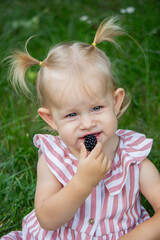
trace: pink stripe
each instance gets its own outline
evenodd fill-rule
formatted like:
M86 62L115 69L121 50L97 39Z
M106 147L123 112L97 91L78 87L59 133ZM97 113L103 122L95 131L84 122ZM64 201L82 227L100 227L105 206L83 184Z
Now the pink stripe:
M46 162L48 163L49 167L51 167L52 171L54 174L58 174L61 178L62 179L63 179L66 184L67 182L68 184L69 180L67 177L60 168L57 167L54 162L53 162L45 155Z
M149 215L146 211L145 215L143 212L143 221L145 221L151 217Z
M135 198L133 198L135 190L135 181L136 183L135 174L135 166L133 165L131 165L129 170L130 172L130 184L131 188L130 186L129 197L129 205L132 206L133 204L133 199ZM131 215L133 220L134 224L136 223L136 219L133 213L134 206L133 206L130 212ZM137 218L138 220L138 215Z
M121 230L119 233L118 231L118 239L123 236L123 234Z
M73 218L68 222L67 227L68 228L72 228L72 226L74 222L74 215Z
M129 133L122 135L124 136L133 135L133 136L129 137L131 138L128 138L124 139L126 138L121 138L122 142L125 143L126 146L129 147L136 146L146 140L146 137L144 135L140 134L135 133L137 132L130 131ZM144 151L149 149L150 147L151 149L152 143L154 141L150 140L150 143L146 144L145 146L138 150L137 151ZM128 142L133 139L134 139L134 135L135 134L139 135L138 136L138 139L137 139L133 142L129 144L126 143ZM123 130L118 133L121 133L126 132ZM135 148L134 151L136 151L136 150ZM128 147L127 150L128 152Z
M85 240L91 240L91 236L87 235L85 236Z
M30 231L33 236L36 231L37 231L38 227L38 220L37 220L33 223L35 224L33 224L28 228Z
M26 240L31 240L32 239L31 235L29 231L27 231Z
M128 208L126 212L127 219L126 223L128 228L129 227L131 226L131 217L130 217L128 212L129 210Z
M109 172L106 177L108 178L112 177L112 173L113 175L115 172L117 177L117 173L116 173L118 168L120 168L124 165L125 157L126 156L128 156L128 154L123 155L123 159L122 156L123 149L118 149L118 153L117 151L118 155L118 159L119 158L116 165L115 166L113 162L112 166L113 164L112 171ZM113 177L115 177L114 174Z
M71 230L72 240L75 240L75 235L72 229Z
M141 157L136 157L136 159L138 163L143 161L147 156L146 155Z
M80 210L80 214L79 221L78 225L76 229L77 231L81 231L81 229L84 223L85 215L85 201L81 206Z
M140 215L138 211L139 203L139 198L138 200L139 196L139 192L138 191L135 197L136 200L137 198L137 201L135 203L135 210L136 214L138 217L139 219ZM138 206L137 207L137 205L138 205Z
M61 163L67 167L68 172L73 176L75 173L74 173L72 168L71 165L67 164L67 166L66 163L65 163L63 158L60 154L60 153L55 150L50 144L47 139L42 136L43 144L44 142L45 146L49 152L53 155L53 157L58 159ZM60 149L63 151L62 146Z
M50 153L55 157L62 163L64 164L63 158L60 154L60 153L55 150L52 146L48 140L49 139L47 139L42 136L41 135L42 147L44 143L45 145L45 146ZM61 149L63 153L63 150L60 146L60 151ZM58 144L56 143L58 142L54 141L56 145ZM43 150L45 150L44 148Z
M128 130L118 130L118 135L127 136L129 136L135 134L136 132Z
M127 145L127 148L122 148L128 152L136 153L142 151L140 152L144 152L144 157L146 154L145 150L146 151L148 152L148 151L151 147L152 146L152 142L149 143L142 147L138 149L133 148L135 147L130 147L130 149Z
M64 239L68 239L68 234L69 230L68 232L66 228L64 230L64 235L63 233ZM53 239L54 239L54 238L53 237Z
M63 144L62 146L60 141L62 140L59 138L51 136L54 138L53 140L59 148L63 150L65 158L68 159L72 160L72 165L77 166L78 164L78 159L75 159L75 158L67 146L64 146L64 150L63 148Z
M57 231L53 231L53 233L50 239L51 239L55 240L57 237ZM42 238L42 240L46 239L44 238ZM45 235L45 237L46 237L46 236Z
M44 138L46 143L47 141L47 146L49 143L50 147L52 153L52 149L54 152L54 148L50 143L52 140L53 142L53 143L61 149L64 154L65 159L69 159L72 160L72 166L68 166L71 167L71 171L72 171L72 167L73 165L76 166L78 165L78 159L75 158L71 152L67 147L68 146L63 146L61 143L61 139L58 137L50 135L45 134L41 135L43 134L37 134L35 138L34 137L34 142L35 146L36 146L43 149L43 142ZM60 155L60 159L58 156L58 158L62 163L64 163L63 159ZM42 143L40 144L37 143L38 140Z
M15 231L16 239L18 240L22 240L22 238L20 234L21 233L17 231L16 233Z
M24 219L24 220L27 224L28 221L28 223L34 219L35 218L35 214L34 209L32 212L27 215Z
M15 231L13 232L12 232L10 237L14 240L15 238L17 240L17 236L15 235L17 235Z
M126 175L122 172L120 172L118 173L113 175L113 177L112 177L106 181L108 183L106 184L112 183L112 181L120 179L124 176L122 175Z
M67 163L67 167L69 167L69 169L71 172L72 174L73 170L72 166L73 165L77 166L78 164L78 159L72 158L74 157L73 155L67 147L63 147L60 142L61 140L59 138L51 136L53 137L53 142L55 142L55 143L62 151L64 155L65 159L69 159L72 160L72 165L69 165ZM61 163L66 164L64 161L63 156L62 158L60 154L60 157ZM49 141L47 140L52 149L54 150L55 149L51 146ZM68 155L69 153L69 157Z
M82 234L79 232L77 232L77 236L76 239L78 240L82 240Z
M95 219L96 213L96 196L97 194L96 187L94 187L91 194L91 216L94 220Z
M122 135L124 132L125 131L121 129L120 128L117 132L118 135Z
M10 237L9 234L5 236L4 235L2 240L12 240L13 239L11 235Z
M135 193L135 180L136 182L135 176L136 178L135 173L135 166L130 166L130 182L131 182L129 190L128 188L129 200L129 204L130 208L126 211L127 219L127 225L129 229L131 226L131 218L132 216L133 222L134 225L136 222L136 221L135 217L133 213L133 208L135 211L135 202L134 204L132 207L133 202L133 198L134 200L135 201L136 199L134 191ZM138 217L139 219L139 215L137 212L136 214ZM133 197L134 194L134 198ZM131 215L131 217L129 216ZM129 214L130 212L130 215Z
M48 231L43 229L43 231L42 240L46 238Z
M132 140L133 142L133 136L131 136L126 138L124 137L121 139L123 143L123 144L128 146L128 143Z
M125 164L124 162L126 157L128 157L128 154L124 154L122 159L121 160L122 154L122 150L124 149L119 150L121 149L118 150L119 159L116 165L115 167L114 165L114 169L107 174L106 177L106 178L110 178L107 180L107 184L111 182L113 181L111 180L116 180L117 178L121 178L122 175L124 175L122 171L121 172L121 167L124 166ZM120 173L117 173L118 170L116 169L120 168ZM132 159L127 162L131 162L133 161ZM121 165L122 163L122 166Z
M28 225L34 218L36 221L36 216L32 214L34 214L33 210L28 216L27 214L27 218L26 216L23 220L23 229L26 229L27 231L26 240L30 240L31 239L31 235L30 230L32 230L33 225L32 225L29 227ZM35 227L35 222L36 222L35 220L34 225Z
M121 190L119 189L123 186L126 179L128 167L132 162L133 161L128 161L126 164L125 171L123 175L123 173L117 174L120 180L120 176L123 176L124 175L123 179L124 180L120 182L120 184L113 187L110 187L109 189L110 193L112 193L118 190ZM117 178L116 177L116 173L111 179L107 181L107 185L108 184L114 180L119 179Z
M94 187L91 193L91 205L90 210L91 208L91 213L90 218L91 218L95 219L96 211L96 187ZM85 233L87 234L91 234L90 233L92 229L92 228L88 223L88 226Z
M105 222L104 219L105 219L107 215L107 211L109 198L109 193L107 189L106 188L106 192L104 201L102 209L101 219L100 226L102 235L107 235L106 230Z
M142 142L146 140L146 137L144 136L139 137L141 138L135 139L137 140L129 144L127 144L127 146L132 147L132 146L136 146L142 143Z
M120 184L113 187L109 188L109 190L111 193L118 190L123 186L127 173L127 169L129 165L134 161L132 159L126 163L125 169L125 173L121 172L117 174L116 173L105 182L108 184L113 181L119 179L124 175L123 180ZM140 149L143 150L143 151L147 149L147 150L151 147L152 143L150 143ZM138 157L136 157L136 160L139 161L143 160L146 156L146 153L144 153L144 156ZM125 158L129 155L128 154L124 154L122 160L122 164L124 165ZM131 148L127 149L128 153L130 150L131 152ZM114 170L116 171L116 168L118 168L118 163L116 167ZM113 174L113 171L108 174L109 175ZM141 150L137 150L135 151L134 152L138 152ZM132 152L133 150L132 148L132 150Z
M39 226L39 222L37 225L38 225L38 229L39 229L36 235L35 234L35 239L39 239L40 231L41 231L41 227Z
M117 222L118 223L119 231L123 230L122 221L124 217L124 214L126 210L127 206L127 199L126 186L124 186L122 190L122 197L123 195L122 201L123 207L120 215Z
M27 224L27 228L28 226L29 230L32 230L33 229L36 224L37 226L38 220L37 222L37 217L36 216L32 216L34 217L30 218L26 221ZM30 223L32 225L29 226ZM32 222L33 223L31 223L31 222Z
M18 231L14 231L2 237L3 240L22 240L22 238L19 232Z
M117 131L118 135L124 136L123 135L127 134L127 131L122 129L120 129ZM130 131L129 132L130 134Z
M60 162L64 165L66 165L66 163L65 163L63 158L60 154L60 153L55 150L50 144L48 141L48 139L47 139L42 136L41 138L47 149L51 154L52 156L53 154L53 159L57 158L59 161ZM72 169L71 165L67 164L67 168L68 172L72 175L74 175L73 169ZM60 150L63 152L63 150L61 146ZM56 141L55 144L57 145ZM42 152L44 150L43 148Z
M23 239L27 240L31 240L32 239L32 235L30 233L29 228L28 230L27 225L24 220L23 233ZM33 212L32 210L31 214Z
M110 217L109 224L110 232L113 233L115 232L114 223L113 225L113 220L117 212L118 206L118 195L115 195L114 198L114 200L112 208L112 212Z

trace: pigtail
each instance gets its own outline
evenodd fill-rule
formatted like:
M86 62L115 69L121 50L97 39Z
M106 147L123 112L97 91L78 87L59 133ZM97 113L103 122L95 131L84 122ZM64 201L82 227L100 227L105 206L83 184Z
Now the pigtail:
M25 51L28 53L23 52L19 50L15 50L9 58L9 65L10 63L9 73L11 82L16 91L20 89L25 95L31 94L30 93L30 91L26 84L25 75L28 68L34 65L40 65L41 63L41 62L29 55L28 51Z
M118 17L116 16L113 17L108 20L106 19L105 18L99 26L97 31L93 42L92 45L95 46L99 43L104 41L108 41L112 43L118 48L120 48L119 44L114 40L114 37L121 35L125 34L124 33L123 29L116 23L118 19Z
M126 35L129 37L139 46L135 40L120 27L117 23L118 17L116 16L113 17L108 20L106 19L105 18L99 26L95 36L94 40L92 44L94 47L99 43L106 41L110 42L116 46L117 48L121 49L120 45L115 40L114 38L117 36L122 35ZM131 100L130 96L126 94L120 110L117 116L118 119L122 116L127 109L130 104ZM112 77L113 89L116 90L116 84L113 78Z

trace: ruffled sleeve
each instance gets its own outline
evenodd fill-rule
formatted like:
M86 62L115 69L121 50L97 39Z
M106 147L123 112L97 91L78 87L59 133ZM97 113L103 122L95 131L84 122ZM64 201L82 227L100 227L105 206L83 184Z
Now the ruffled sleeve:
M119 148L118 148L114 161L110 170L104 179L104 182L106 187L111 195L114 195L119 194L125 184L126 184L127 178L129 174L134 174L134 177L136 173L139 180L139 171L141 164L142 161L149 155L152 145L153 140L151 139L146 138L145 135L128 130L119 130L118 129L117 134L120 138Z
M44 154L47 165L51 171L61 183L62 185L66 185L72 178L75 174L76 173L78 160L76 159L67 147L61 140L58 136L56 137L51 135L43 134L36 134L33 139L34 144L38 149L39 147L39 152Z

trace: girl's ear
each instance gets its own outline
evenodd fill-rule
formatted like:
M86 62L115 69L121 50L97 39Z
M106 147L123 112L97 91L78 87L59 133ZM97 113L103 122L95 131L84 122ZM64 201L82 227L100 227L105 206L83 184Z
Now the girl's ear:
M39 108L38 111L38 113L43 120L55 130L57 130L57 127L52 115L50 111L48 110L50 109L44 108Z
M115 90L114 95L113 93L114 102L115 110L117 116L119 112L125 96L125 92L123 88L117 88L119 89Z

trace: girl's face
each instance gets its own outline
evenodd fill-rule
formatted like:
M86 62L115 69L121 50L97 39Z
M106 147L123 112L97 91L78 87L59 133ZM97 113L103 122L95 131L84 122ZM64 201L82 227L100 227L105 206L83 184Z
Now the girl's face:
M119 88L114 92L109 92L104 94L104 89L97 88L97 87L93 80L92 85L92 90L94 87L94 96L90 97L85 93L80 92L79 89L72 91L70 91L67 97L61 98L58 105L51 107L51 114L47 116L49 116L49 120L42 116L41 111L44 109L39 109L39 113L44 120L54 129L58 131L59 135L64 142L69 148L76 157L78 157L80 152L80 143L84 141L86 135L91 134L96 135L98 141L102 143L104 151L110 146L113 145L113 139L115 139L115 133L117 129L117 122L116 113L118 114L121 105L124 97L124 90Z

